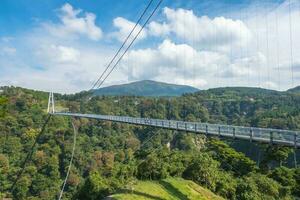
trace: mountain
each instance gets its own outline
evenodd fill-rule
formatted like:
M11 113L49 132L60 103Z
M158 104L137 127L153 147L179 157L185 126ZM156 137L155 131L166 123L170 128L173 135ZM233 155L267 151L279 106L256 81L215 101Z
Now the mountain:
M233 94L240 95L249 94L247 95L254 94L281 94L281 92L274 90L262 88L254 87L221 87L217 88L213 88L206 90L202 90L201 92L205 93L209 93L213 94L220 95L228 93Z
M290 92L295 93L300 93L300 86L299 86L292 88L286 91Z
M148 80L142 80L144 81L139 81L130 83L128 84L116 85L102 88L95 90L94 91L94 95L100 95L121 96L127 95L132 96L180 96L185 93L193 93L199 91L199 89L190 86L182 85L169 84L167 83L159 82Z

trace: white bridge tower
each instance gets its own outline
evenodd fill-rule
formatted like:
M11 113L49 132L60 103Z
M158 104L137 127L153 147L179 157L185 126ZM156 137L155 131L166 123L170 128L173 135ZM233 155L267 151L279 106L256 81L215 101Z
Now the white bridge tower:
M50 92L49 95L48 104L47 113L55 113L55 109L54 96L53 92Z

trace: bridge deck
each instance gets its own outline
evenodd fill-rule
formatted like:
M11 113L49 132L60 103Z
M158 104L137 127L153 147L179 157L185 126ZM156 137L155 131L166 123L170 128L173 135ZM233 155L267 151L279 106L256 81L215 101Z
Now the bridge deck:
M65 113L57 112L55 113L49 113L53 115L66 116L95 119L109 121L125 123L148 126L156 127L175 130L185 131L198 133L202 133L208 135L224 137L228 137L229 138L247 140L265 143L275 144L279 144L287 146L292 146L296 148L300 148L300 132L296 131L285 130L277 129L261 128L249 127L237 126L214 124L194 122L189 122L169 120L155 119L144 118L140 118L124 116L117 116L103 115L89 114L69 113Z

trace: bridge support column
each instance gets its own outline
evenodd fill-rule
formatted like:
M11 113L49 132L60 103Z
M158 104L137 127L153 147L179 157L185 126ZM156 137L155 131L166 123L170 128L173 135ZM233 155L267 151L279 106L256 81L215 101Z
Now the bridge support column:
M294 137L294 146L296 150L297 148L297 134L295 132Z
M250 142L254 141L253 140L253 131L254 130L250 129Z
M270 132L270 144L273 145L273 132Z
M233 139L236 139L236 130L234 126L233 129Z
M222 128L218 127L218 134L219 138L221 135L221 129Z

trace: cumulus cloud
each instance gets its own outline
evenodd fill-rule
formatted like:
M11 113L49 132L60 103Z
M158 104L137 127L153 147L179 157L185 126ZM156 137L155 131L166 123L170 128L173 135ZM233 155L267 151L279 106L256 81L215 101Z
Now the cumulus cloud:
M8 55L14 55L17 51L17 49L13 47L3 47L1 51L0 50L1 54Z
M176 44L169 40L165 40L155 49L142 49L130 51L124 60L123 65L124 72L129 74L130 78L134 80L139 79L152 79L157 80L170 78L170 80L176 81L180 84L184 82L183 80L196 86L203 86L207 84L207 81L199 78L195 82L195 74L201 75L203 77L217 69L218 65L223 65L223 63L228 63L228 58L224 55L219 53L206 51L198 51L189 45L185 44ZM124 66L131 66L129 69Z
M47 46L42 46L37 53L38 56L45 56L46 60L50 61L54 63L75 63L79 60L80 52L80 51L74 48L60 45L51 45L50 48Z
M178 9L173 9L166 7L163 12L166 18L166 22L163 23L153 22L149 25L149 33L150 33L156 36L164 36L169 34L173 34L185 41L189 43L197 43L206 48L209 46L212 47L217 46L222 47L230 44L238 46L240 45L244 46L251 39L252 33L244 22L240 20L235 20L223 17L216 17L212 19L206 16L196 16L192 10Z
M257 70L265 66L266 62L266 58L262 53L258 52L257 54L250 57L246 57L238 58L227 64L227 66L221 71L220 76L227 78L238 77L242 77L256 75Z
M79 35L88 37L89 39L97 41L102 38L103 34L101 28L95 24L96 16L95 14L87 12L83 12L82 10L78 9L74 9L71 5L67 3L60 8L60 13L59 17L61 21L61 24L45 23L44 26L47 29L53 34L57 36L61 36L68 37L75 36ZM79 16L81 14L85 15L83 17Z
M277 89L278 87L278 86L275 82L269 81L264 82L262 83L262 87L270 89Z
M163 36L167 35L171 32L169 24L165 23L166 22L160 23L153 21L149 24L148 29L150 34L156 36Z
M121 42L123 42L127 37L135 25L135 23L130 21L126 19L121 17L118 17L113 20L113 24L118 30L118 31L111 33L111 37L115 38ZM141 29L141 25L137 25L136 29L133 31L132 36L132 37L128 39L131 40L133 39L135 35L137 35L140 29ZM147 34L147 32L143 29L139 36L138 36L137 40L140 40L146 38Z
M10 37L1 38L0 43L0 72L0 85L13 85L49 91L52 90L59 92L77 92L89 88L99 73L103 70L105 65L112 54L110 47L105 47L100 44L96 46L94 42L102 37L102 32L100 28L95 25L95 15L79 10L74 9L71 5L66 4L59 9L61 23L46 22L42 21L35 27L24 32L13 39ZM7 47L17 46L18 54L12 54L15 50ZM3 50L12 55L8 57L3 54ZM1 48L2 45L7 48Z
M237 17L240 11L226 16L197 16L192 10L164 8L162 19L150 23L140 36L140 45L131 49L107 81L107 85L145 79L150 79L172 83L192 85L201 89L224 86L257 86L278 89L286 89L292 87L290 64L292 60L296 86L300 70L299 60L300 38L296 36L300 35L300 16L296 6L292 6L292 49L290 44L288 4L286 2L268 12L259 9L256 16L249 14L247 18L242 20ZM74 92L89 88L106 66L119 44L115 43L111 46L101 40L103 34L100 28L96 24L93 14L89 17L89 13L66 4L59 10L61 23L43 22L36 28L23 35L12 40L0 40L0 65L2 74L0 74L0 84L13 84L38 89L54 90L61 92ZM106 34L122 42L135 23L120 17L113 19L113 26L117 30ZM3 55L3 47L12 47L17 49L17 53L7 56ZM276 14L277 20L279 33L276 35ZM250 7L247 13L256 13ZM291 56L291 49L293 53L293 60ZM97 44L94 40L100 40Z
M15 38L8 36L3 36L5 37L1 37L1 41L2 41L6 43L7 43L13 40Z

